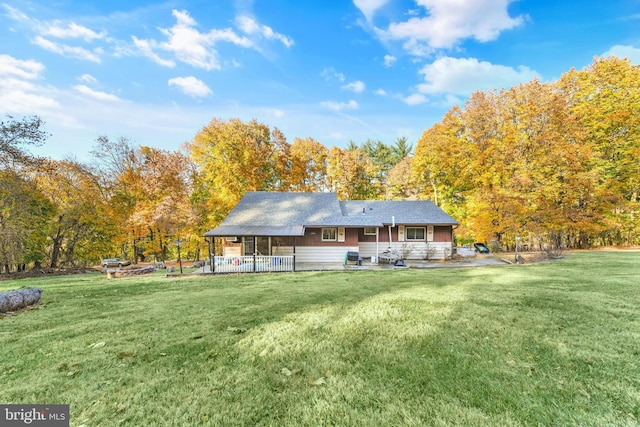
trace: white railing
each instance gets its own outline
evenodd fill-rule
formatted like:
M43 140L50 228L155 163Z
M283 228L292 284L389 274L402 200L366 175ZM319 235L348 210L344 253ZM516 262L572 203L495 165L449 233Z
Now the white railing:
M235 273L258 272L290 272L294 271L294 256L212 256L212 272L217 273Z

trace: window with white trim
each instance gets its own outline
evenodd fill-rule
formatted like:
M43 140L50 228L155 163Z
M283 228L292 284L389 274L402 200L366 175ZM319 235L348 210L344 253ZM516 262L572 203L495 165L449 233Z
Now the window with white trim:
M322 228L322 241L337 241L337 228Z
M408 241L424 241L426 236L426 231L425 227L406 227L405 232L405 239Z
M377 228L375 227L364 227L364 235L376 235Z

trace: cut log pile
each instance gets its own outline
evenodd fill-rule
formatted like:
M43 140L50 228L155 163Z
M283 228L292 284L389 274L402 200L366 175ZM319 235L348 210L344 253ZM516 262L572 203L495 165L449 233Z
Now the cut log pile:
M155 266L147 266L145 267L129 269L107 270L107 278L117 278L134 276L153 273L157 270Z
M36 304L40 301L42 294L42 290L38 288L23 288L0 293L0 313L4 313L16 311L29 306Z

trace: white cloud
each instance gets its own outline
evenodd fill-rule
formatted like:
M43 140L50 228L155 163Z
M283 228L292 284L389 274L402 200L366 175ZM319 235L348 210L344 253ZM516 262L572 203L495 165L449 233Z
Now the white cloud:
M356 93L360 93L364 91L366 87L364 82L363 82L359 80L348 83L341 88L344 89L352 91Z
M148 57L158 64L171 67L175 65L174 61L160 58L154 50L161 50L172 54L182 62L204 70L221 69L221 64L218 58L218 53L214 47L217 42L224 41L244 47L251 47L252 43L249 39L240 36L231 29L218 30L214 29L206 33L202 33L195 28L197 24L187 11L172 10L172 13L177 22L174 26L168 29L160 29L161 33L167 37L167 41L161 42L154 40L144 40L132 37L135 45L143 55Z
M211 89L203 82L195 77L190 76L188 77L178 77L168 80L168 85L177 87L184 93L190 96L195 97L206 97L212 93Z
M5 112L9 113L30 114L44 110L55 109L59 107L59 103L53 98L37 93L37 87L20 81L9 80L3 80L0 84L0 109Z
M415 56L426 56L433 53L434 49L452 48L465 39L472 38L483 43L496 39L502 31L509 30L522 24L526 18L522 15L512 18L508 12L508 6L513 0L460 0L456 1L444 0L416 0L416 3L426 10L427 16L409 18L406 22L392 22L386 30L376 29L379 36L384 39L391 40L403 40L405 50Z
M294 43L292 39L275 31L270 27L260 24L250 17L243 15L236 18L236 24L242 32L252 37L242 36L231 28L219 29L213 29L207 32L200 32L197 28L197 22L184 10L173 10L172 13L177 23L170 28L160 28L160 32L167 38L164 42L152 39L140 39L134 36L132 38L138 52L163 66L171 67L175 66L175 60L162 58L157 52L162 51L174 56L177 60L197 68L208 70L220 70L222 66L216 46L219 42L226 42L244 48L250 48L260 51L260 49L252 38L279 41L287 47L291 47Z
M387 94L387 92L383 89L378 89L374 91L375 94L381 96L386 96Z
M21 60L5 54L0 54L0 77L4 78L11 77L15 77L23 79L35 79L40 77L45 68L43 64L33 60Z
M84 95L97 100L102 101L117 102L122 100L115 95L100 91L94 90L85 85L77 85L73 87L76 91Z
M90 84L95 84L99 81L96 78L89 74L84 74L78 77L78 79L79 81L84 82Z
M15 21L22 21L26 22L30 21L30 18L25 14L19 10L12 7L6 4L2 4L2 6L7 12L6 16Z
M66 27L59 21L54 21L53 23L49 24L43 29L42 34L60 38L81 38L88 42L97 39L101 39L106 36L106 32L97 33L90 29L72 22L66 25Z
M320 74L320 76L324 78L326 81L330 81L334 79L336 79L341 82L344 82L346 78L344 74L340 72L339 72L333 67L329 67L324 69L323 70Z
M32 114L39 111L55 109L60 106L55 99L44 94L39 87L32 83L33 80L38 80L45 69L44 65L34 60L21 60L5 54L0 54L0 111L8 113Z
M133 43L143 55L149 58L159 65L172 68L176 65L175 61L171 60L164 59L159 56L153 51L154 47L151 45L156 43L148 40L142 40L132 36Z
M359 105L358 104L355 100L351 100L347 103L343 103L332 101L325 101L320 103L324 107L334 111L341 111L346 109L355 110L353 109L358 109Z
M285 112L283 110L276 108L268 108L264 110L267 113L276 118L282 118L285 116Z
M602 58L603 57L615 56L619 58L627 58L633 63L640 66L640 49L630 45L615 45L606 52L602 54Z
M367 21L371 21L376 11L388 3L389 0L353 0L354 5L360 10L367 20Z
M408 105L412 106L422 104L426 102L427 102L427 97L422 94L413 94L403 98L403 102L404 102Z
M384 64L386 68L390 67L397 61L396 57L395 57L391 55L385 55L384 58Z
M158 45L161 49L172 53L181 61L197 68L202 68L208 70L217 69L221 69L217 52L213 47L217 40L224 40L233 42L237 44L251 44L247 39L244 43L232 30L214 30L208 33L201 33L195 27L196 23L189 15L186 11L180 11L174 10L173 14L177 21L176 25L169 29L161 29L162 33L168 37L168 40Z
M93 51L93 52L81 47L77 47L60 44L55 43L40 36L36 36L33 40L33 43L42 48L51 52L66 56L98 63L101 63L101 58L97 55L101 52L99 50Z
M459 58L443 57L424 67L419 71L424 77L425 83L417 85L419 92L425 94L445 94L468 95L477 90L498 89L511 87L539 76L536 72L525 66L521 66L516 69L506 66L493 64L473 58Z
M258 35L270 40L275 40L279 41L289 49L295 43L292 39L282 34L275 32L271 27L260 24L250 17L245 15L237 16L235 21L237 26L245 33L251 35Z

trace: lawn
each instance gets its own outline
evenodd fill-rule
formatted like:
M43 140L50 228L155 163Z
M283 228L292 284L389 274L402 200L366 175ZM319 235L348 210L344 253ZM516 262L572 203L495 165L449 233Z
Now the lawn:
M45 290L40 307L0 319L0 403L70 403L72 426L328 425L351 426L407 425L412 426L637 426L640 421L640 252L634 251L574 252L562 260L534 265L447 269L321 272L170 278L159 275L109 280L98 274L0 282L0 291L35 285Z

